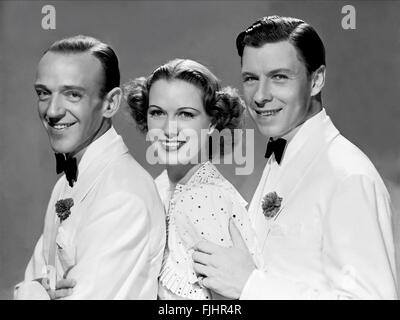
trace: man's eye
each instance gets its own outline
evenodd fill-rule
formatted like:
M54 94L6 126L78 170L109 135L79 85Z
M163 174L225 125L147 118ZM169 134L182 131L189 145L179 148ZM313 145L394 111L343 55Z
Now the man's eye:
M277 74L272 77L274 80L282 81L283 80L287 80L288 78L286 75L282 74Z
M82 98L82 94L80 92L74 91L67 91L66 94L66 96L70 99L74 101L77 101L81 99Z
M164 113L160 110L151 110L147 113L152 117L161 117L163 114Z
M49 93L43 90L37 90L36 92L39 99L40 100L42 101L46 99L49 95Z
M257 78L253 76L244 76L243 78L243 82L245 83L249 83L253 82L257 80Z

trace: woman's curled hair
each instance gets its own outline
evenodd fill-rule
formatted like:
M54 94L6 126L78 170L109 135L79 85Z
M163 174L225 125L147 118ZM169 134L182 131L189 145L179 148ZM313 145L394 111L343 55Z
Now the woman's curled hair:
M203 94L203 104L207 115L211 117L211 124L215 125L215 129L219 131L226 129L232 130L236 128L241 128L244 108L244 104L236 89L230 87L220 88L220 81L210 70L200 63L187 59L175 59L155 69L148 78L140 77L130 81L123 86L125 100L126 98L129 113L135 121L140 131L144 133L148 132L147 119L147 113L149 106L149 92L151 87L154 82L161 79L167 80L182 80L192 84L199 88Z

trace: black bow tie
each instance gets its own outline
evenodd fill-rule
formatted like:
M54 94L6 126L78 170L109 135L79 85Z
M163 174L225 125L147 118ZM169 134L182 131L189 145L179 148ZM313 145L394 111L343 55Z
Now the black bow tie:
M275 159L279 165L281 162L286 145L287 141L284 139L280 138L274 141L271 137L268 143L265 155L265 158L269 158L274 152L275 156Z
M56 161L56 173L59 174L63 172L64 172L71 188L72 186L73 188L74 180L76 183L77 179L77 162L76 158L72 157L73 158L65 158L64 154L59 153L55 153Z

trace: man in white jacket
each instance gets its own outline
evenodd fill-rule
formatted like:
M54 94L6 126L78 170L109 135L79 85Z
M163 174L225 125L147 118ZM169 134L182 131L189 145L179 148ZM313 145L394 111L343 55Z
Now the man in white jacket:
M380 176L366 155L340 134L331 121L322 105L321 92L325 79L325 49L320 37L310 25L299 19L271 16L259 20L237 36L237 48L241 60L244 95L249 113L261 133L269 139L266 154L267 162L262 176L249 207L249 212L264 259L264 269L256 269L247 253L238 246L226 249L204 241L199 243L193 256L196 271L205 277L200 280L203 285L225 296L244 299L396 299L395 257L391 221L391 207L389 194ZM231 232L234 242L241 243L233 228Z
M15 299L43 299L56 298L79 299L157 299L157 280L161 265L165 241L165 219L162 205L151 176L133 159L122 139L112 126L112 118L118 111L122 97L118 59L111 47L93 38L85 36L78 36L57 41L47 50L39 62L35 87L37 93L39 115L48 134L51 146L57 157L57 173L64 172L54 187L47 209L43 231L26 270L24 281L16 286Z

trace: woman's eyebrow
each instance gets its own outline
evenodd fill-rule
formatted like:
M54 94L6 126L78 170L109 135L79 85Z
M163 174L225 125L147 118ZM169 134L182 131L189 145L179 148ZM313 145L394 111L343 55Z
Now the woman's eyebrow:
M178 112L179 111L186 109L190 109L196 111L200 111L196 108L190 107L182 107L178 108Z

